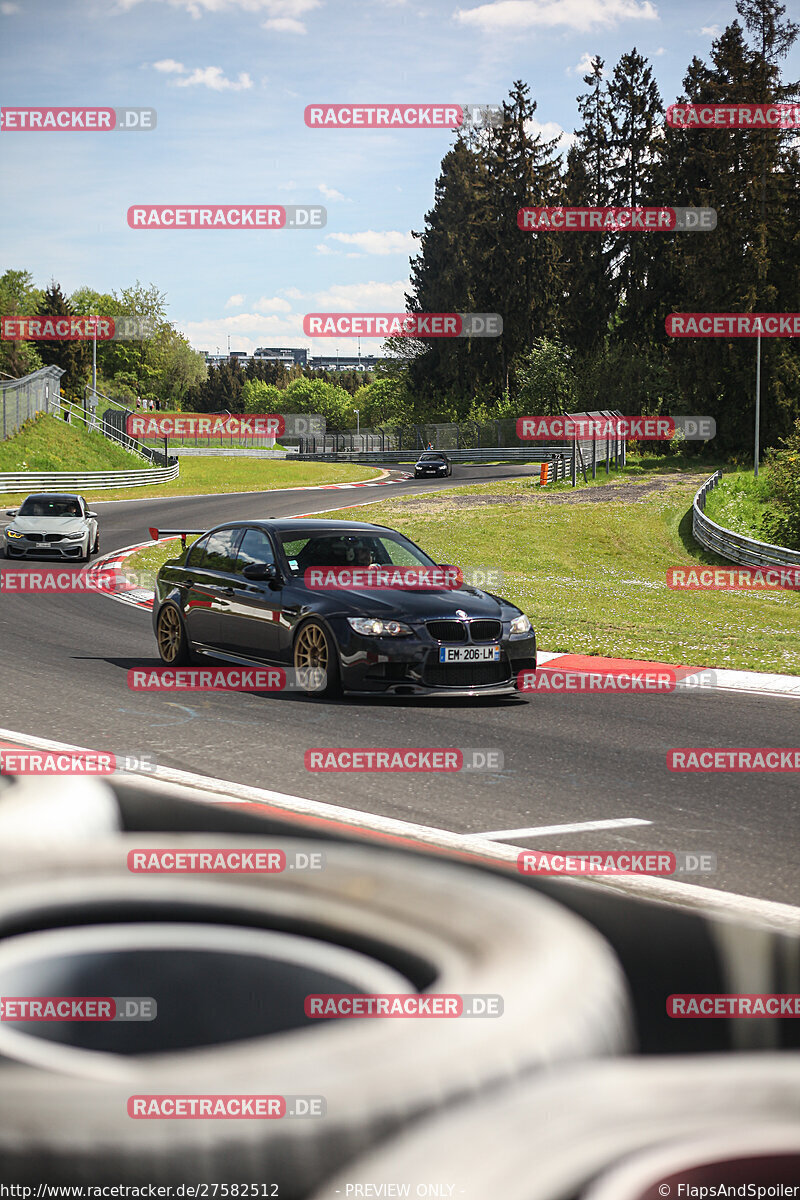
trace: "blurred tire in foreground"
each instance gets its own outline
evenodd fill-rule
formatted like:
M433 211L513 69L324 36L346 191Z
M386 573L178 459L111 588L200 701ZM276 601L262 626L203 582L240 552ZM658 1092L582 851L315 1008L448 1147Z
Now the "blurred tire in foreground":
M659 1059L639 1058L603 1063L564 1066L533 1079L508 1086L477 1102L471 1101L407 1131L339 1173L314 1194L313 1200L330 1200L347 1195L426 1195L422 1188L435 1182L452 1187L451 1196L466 1200L590 1200L657 1200L656 1190L585 1192L588 1187L631 1156L647 1149L660 1148L677 1139L727 1134L734 1129L748 1130L753 1137L779 1122L784 1136L791 1126L794 1150L800 1138L800 1054L783 1053ZM383 1193L352 1191L356 1185L384 1186Z
M157 1034L158 1020L135 1029L106 1024L101 1033L112 1042L94 1050L83 1033L78 1045L50 1045L28 1032L4 1033L0 1072L0 1154L4 1182L127 1183L270 1182L282 1200L304 1197L338 1167L412 1119L500 1082L568 1060L619 1053L631 1048L630 1017L624 980L613 953L597 933L558 904L501 880L465 868L338 843L201 835L141 834L65 847L0 847L0 985L3 949L29 965L14 986L66 986L72 978L102 988L146 982L171 1033ZM342 951L339 979L359 979L351 954L373 960L362 967L398 974L413 992L502 996L503 1015L495 1018L322 1020L306 1018L298 1003L307 978L291 992L297 1002L293 1021L283 1012L260 1037L252 1022L264 1015L250 961L250 999L235 1001L225 990L225 939L231 973L242 936L253 938L251 960L262 958L257 933L303 940L303 969L315 969L336 976L333 950ZM132 1119L126 1110L129 1096L142 1095L283 1095L324 1097L327 1113L322 1119ZM286 854L287 869L274 874L144 874L128 870L128 851L262 849ZM132 936L150 948L137 973L122 950ZM322 854L322 869L289 869L299 854ZM156 964L153 939L159 926L167 928L168 943ZM204 957L195 926L214 926ZM100 949L118 973L108 974Z

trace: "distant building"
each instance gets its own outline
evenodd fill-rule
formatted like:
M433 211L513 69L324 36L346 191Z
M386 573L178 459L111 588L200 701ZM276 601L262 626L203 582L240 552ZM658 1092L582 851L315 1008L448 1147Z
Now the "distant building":
M219 366L227 362L238 362L243 369L250 361L282 364L288 368L295 366L310 370L347 371L352 370L367 372L374 371L379 362L387 361L379 355L344 356L333 354L317 356L310 356L307 348L259 347L251 355L242 351L232 351L228 354L214 354L203 352L207 366Z
M304 348L286 348L263 347L255 349L253 357L256 361L264 361L282 363L288 367L295 365L306 368L308 357L308 351Z

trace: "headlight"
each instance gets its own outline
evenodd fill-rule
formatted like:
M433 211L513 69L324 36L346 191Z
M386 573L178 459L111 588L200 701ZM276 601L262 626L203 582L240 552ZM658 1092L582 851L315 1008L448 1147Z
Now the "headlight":
M354 631L362 635L377 636L389 636L393 637L408 636L413 632L407 624L393 620L387 621L377 618L357 618L349 617L348 623Z
M12 539L23 539L25 535L17 531L12 528L6 528L5 531L6 536Z
M510 634L522 634L531 632L532 628L531 622L526 614L522 614L512 620L510 626Z
M69 533L64 535L66 540L79 540L83 539L86 535L86 530L76 533Z

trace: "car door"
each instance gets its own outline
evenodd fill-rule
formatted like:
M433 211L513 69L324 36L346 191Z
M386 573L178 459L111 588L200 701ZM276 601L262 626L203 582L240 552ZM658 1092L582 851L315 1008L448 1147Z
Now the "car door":
M222 617L220 647L227 652L239 656L268 661L280 661L282 636L281 580L253 580L246 578L243 573L246 566L276 567L275 549L267 531L258 527L247 527L240 542L231 586L233 594Z
M185 569L188 576L188 584L184 608L187 631L191 642L219 649L222 635L221 617L229 611L231 600L234 596L235 566L238 547L243 531L241 526L219 530L207 535L192 546L187 557Z
M87 545L87 549L91 551L95 543L97 536L97 523L96 519L88 515L90 511L89 506L86 500L83 496L79 496L79 500L81 508L81 514L87 524L89 532Z

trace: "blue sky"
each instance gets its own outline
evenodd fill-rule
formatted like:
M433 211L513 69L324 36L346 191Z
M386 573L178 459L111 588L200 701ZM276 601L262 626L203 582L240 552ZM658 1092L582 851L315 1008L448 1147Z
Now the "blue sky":
M633 45L652 61L665 104L676 98L691 55L707 56L713 38L736 14L731 0L336 0L0 0L0 102L5 106L151 106L159 113L157 130L139 133L0 133L0 268L29 269L40 286L55 277L67 292L85 284L106 292L140 280L166 291L170 317L197 349L248 350L258 345L310 346L315 352L333 353L333 339L311 343L302 333L302 315L311 311L402 311L413 229L421 230L441 160L453 136L440 130L311 130L302 121L306 104L386 101L500 103L517 77L529 83L547 134L575 128L583 62L597 52L609 68ZM329 218L325 231L131 230L125 218L129 204L325 204ZM800 75L800 49L785 64L787 76ZM355 353L355 342L340 339L339 353ZM377 351L381 343L364 341L361 352Z

